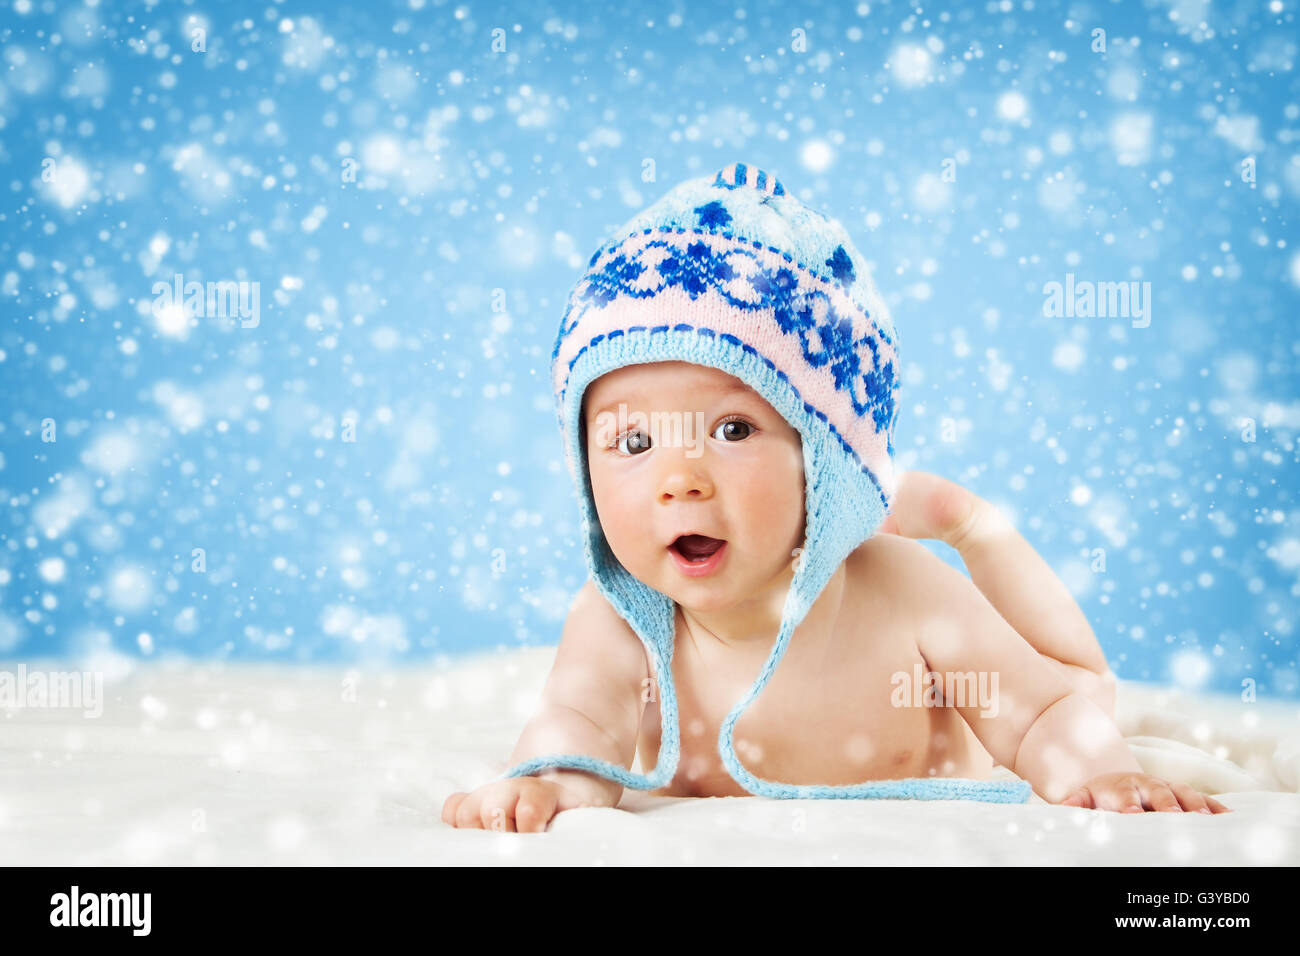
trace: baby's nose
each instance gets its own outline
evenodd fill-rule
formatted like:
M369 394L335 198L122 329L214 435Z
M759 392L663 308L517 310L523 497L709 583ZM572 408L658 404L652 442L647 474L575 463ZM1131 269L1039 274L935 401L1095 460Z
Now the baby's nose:
M661 500L671 500L677 498L704 498L711 497L714 491L711 480L705 471L697 466L688 464L671 466L663 479Z

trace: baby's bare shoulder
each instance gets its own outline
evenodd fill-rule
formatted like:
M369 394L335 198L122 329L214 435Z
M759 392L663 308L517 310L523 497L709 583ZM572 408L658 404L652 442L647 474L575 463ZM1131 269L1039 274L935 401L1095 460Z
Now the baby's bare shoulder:
M872 573L879 578L908 578L945 563L917 540L894 534L882 532L874 535L861 544L849 557L849 563L860 571Z
M942 613L947 602L942 599L974 586L968 577L936 555L917 540L889 533L879 533L868 539L852 553L846 563L850 586L861 591L882 594L899 611L934 614Z
M639 691L641 682L648 673L648 657L640 639L589 578L573 599L558 649L554 670L565 673L573 683L598 686L603 688L633 686Z

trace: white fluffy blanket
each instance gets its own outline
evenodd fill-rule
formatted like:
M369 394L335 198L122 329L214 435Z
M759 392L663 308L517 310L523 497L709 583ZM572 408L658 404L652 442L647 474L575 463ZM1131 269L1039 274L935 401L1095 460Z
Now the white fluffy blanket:
M73 709L0 708L0 842L5 863L51 865L214 864L798 864L1295 865L1300 863L1300 703L1255 702L1121 681L1116 720L1145 771L1212 793L1235 814L1119 814L1047 805L1035 795L1027 806L960 802L657 798L627 790L619 809L577 809L558 815L544 835L448 828L439 817L444 798L453 791L468 790L501 774L553 660L553 647L469 657L422 668L310 668L178 661L126 665L105 684L103 716L90 719ZM27 669L68 670L67 662L28 662Z

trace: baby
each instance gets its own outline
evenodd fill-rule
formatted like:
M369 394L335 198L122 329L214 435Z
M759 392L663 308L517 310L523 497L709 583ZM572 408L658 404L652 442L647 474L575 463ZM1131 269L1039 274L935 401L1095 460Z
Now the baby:
M448 825L542 832L556 813L581 806L616 807L626 786L661 795L1028 800L1030 786L1047 802L1095 809L1224 812L1229 808L1193 789L1143 774L1113 722L1115 681L1086 619L1062 583L997 509L953 483L918 471L898 477L892 462L899 357L896 331L861 258L840 225L804 205L762 170L735 163L713 177L684 182L630 222L594 256L571 296L551 365L569 470L579 491L587 562L593 576L574 599L538 711L517 742L506 777L446 799L441 816ZM916 538L942 539L960 552L971 579L930 553ZM1022 779L1013 784L989 780L995 762ZM630 773L635 758L655 770Z

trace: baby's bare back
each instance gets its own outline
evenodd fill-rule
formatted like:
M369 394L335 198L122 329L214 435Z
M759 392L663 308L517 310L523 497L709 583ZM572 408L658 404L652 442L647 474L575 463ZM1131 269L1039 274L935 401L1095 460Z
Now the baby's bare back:
M756 777L788 784L850 785L867 781L931 776L988 779L995 763L954 707L925 705L925 662L917 647L916 633L923 609L903 604L891 579L899 567L916 563L890 560L895 548L918 546L891 535L877 535L863 544L846 561L842 604L832 624L815 633L799 626L765 688L736 723L733 739L738 758ZM681 758L673 782L651 794L675 796L743 796L748 794L722 767L717 743L721 722L753 684L772 645L736 650L692 634L679 608L672 668L681 725ZM657 699L645 705L636 751L640 768L648 772L656 761L661 738L660 711ZM647 656L647 675L655 673Z

